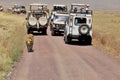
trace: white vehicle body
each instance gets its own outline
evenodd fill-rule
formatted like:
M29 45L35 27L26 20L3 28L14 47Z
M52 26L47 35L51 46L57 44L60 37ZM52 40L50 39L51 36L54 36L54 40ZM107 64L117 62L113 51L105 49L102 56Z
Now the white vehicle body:
M56 33L60 33L59 34L64 32L65 26L66 24L65 23L68 19L68 15L69 17L68 13L66 14L57 13L55 14L54 15L53 20L50 24L50 28L52 35L55 35Z
M85 24L89 26L89 28L92 28L92 23L91 25L92 21L92 16L91 15L79 14L76 16L76 14L70 14L70 15L72 18L73 19L72 22L66 25L67 32L67 36L70 32L72 35L77 35L75 36L80 35L82 34L79 34L79 33L78 29L80 25ZM86 23L82 23L78 25L73 24L75 23L75 18L82 18L80 19L85 18L86 19ZM91 29L89 35L92 36L92 31ZM71 27L70 28L70 26L71 26ZM72 30L69 30L70 29Z
M47 8L47 4L39 4L33 3L35 4L30 4L30 10L27 15L27 19L26 17L27 23L26 25L27 29L27 30L28 35L29 33L33 33L33 31L38 31L38 32L42 31L43 34L47 34L47 30L49 18L49 9Z
M64 35L64 39L66 43L71 42L73 38L74 39L78 39L80 41L84 41L89 43L87 44L91 44L92 38L92 14L88 13L74 12L76 13L72 12L69 14L69 19L67 23L66 24Z
M10 12L19 14L22 13L26 14L26 10L25 6L21 5L19 5L15 4L15 5L9 8L8 7L8 11L10 11Z
M51 34L54 35L57 33L59 33L59 34L63 32L64 32L65 24L66 20L68 17L69 16L67 10L67 6L65 5L58 4L54 4L53 7L51 14L50 21L50 26ZM57 17L59 18L56 18Z

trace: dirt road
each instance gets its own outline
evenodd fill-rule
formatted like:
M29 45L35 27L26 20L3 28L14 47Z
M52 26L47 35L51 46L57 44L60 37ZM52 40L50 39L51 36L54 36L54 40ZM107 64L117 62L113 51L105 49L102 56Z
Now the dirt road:
M73 44L74 45L68 45L64 43L63 38L62 36L51 36L49 31L48 36L41 36L43 35L37 36L35 36L34 52L30 53L27 52L25 47L23 58L22 56L22 58L17 64L14 69L11 75L8 80L120 80L120 62L116 61L116 60L109 56L92 46L85 46Z

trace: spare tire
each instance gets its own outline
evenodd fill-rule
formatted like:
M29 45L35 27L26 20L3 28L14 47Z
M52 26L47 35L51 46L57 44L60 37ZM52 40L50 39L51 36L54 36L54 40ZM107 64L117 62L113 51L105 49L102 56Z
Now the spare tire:
M86 24L84 24L80 26L79 29L79 33L83 35L87 35L89 33L90 29L88 25Z
M37 24L37 19L35 17L31 16L30 16L28 21L31 26L33 26Z
M46 16L43 16L39 18L39 23L40 25L45 26L46 25L48 21Z

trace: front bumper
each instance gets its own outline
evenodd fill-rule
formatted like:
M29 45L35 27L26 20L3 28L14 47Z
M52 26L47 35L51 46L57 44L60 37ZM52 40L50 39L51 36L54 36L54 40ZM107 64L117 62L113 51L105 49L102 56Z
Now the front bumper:
M57 24L51 28L55 30L53 31L57 31L64 32L65 26L66 25L61 24L63 25L59 24Z

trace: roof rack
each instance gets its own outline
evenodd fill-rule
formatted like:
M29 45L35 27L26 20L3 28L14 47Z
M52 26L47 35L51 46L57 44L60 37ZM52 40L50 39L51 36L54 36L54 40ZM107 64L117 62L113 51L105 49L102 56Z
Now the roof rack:
M55 4L52 6L62 6L63 7L67 5Z
M83 4L73 3L70 5L75 6L83 6L90 7L90 5L88 4Z

